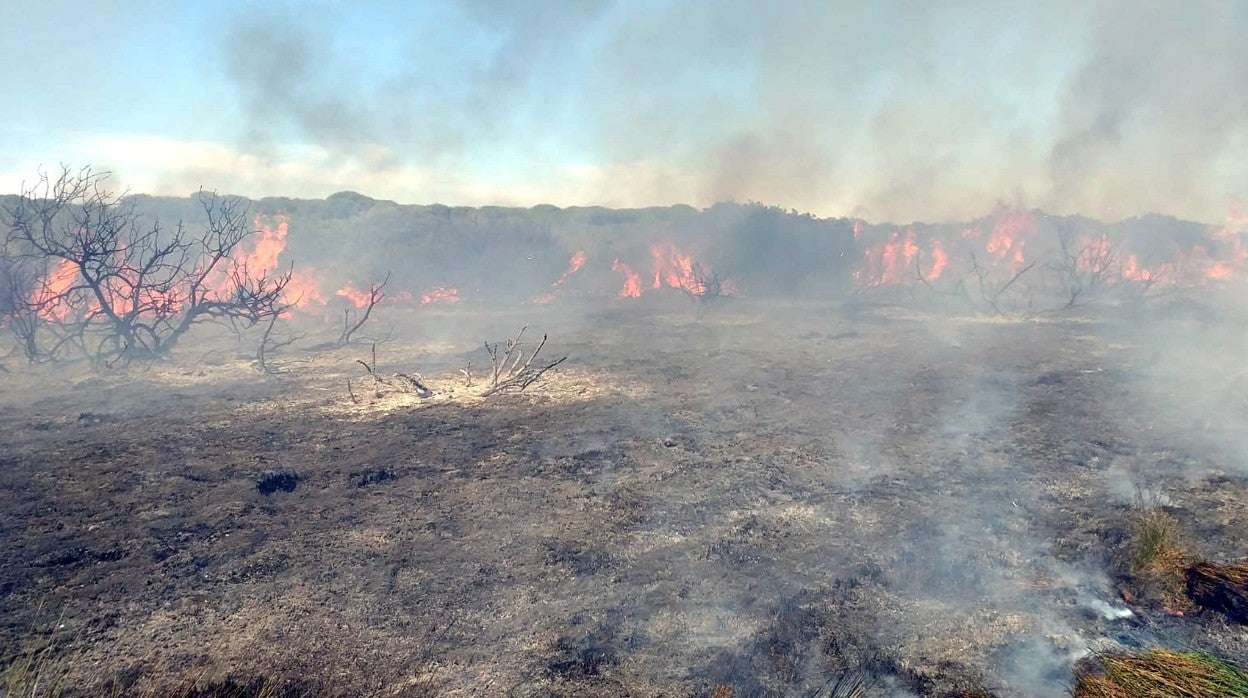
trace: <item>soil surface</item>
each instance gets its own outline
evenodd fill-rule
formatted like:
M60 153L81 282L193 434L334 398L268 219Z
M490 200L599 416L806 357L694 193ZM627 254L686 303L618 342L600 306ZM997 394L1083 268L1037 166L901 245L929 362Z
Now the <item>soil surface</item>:
M1151 496L1176 516L1192 551L1221 563L1248 559L1248 472L1240 436L1245 415L1245 338L1235 323L1096 315L1022 321L928 316L889 307L737 301L695 316L675 298L670 304L614 307L569 317L552 310L426 314L375 349L378 373L420 372L435 395L426 399L374 384L356 360L372 361L368 344L313 351L287 348L267 376L236 350L185 350L174 362L94 373L84 366L9 366L0 377L0 658L45 649L75 694L94 695L109 685L149 692L188 674L247 682L259 677L297 677L335 695L700 696L826 695L847 674L867 685L867 695L952 695L979 687L1004 695L1063 695L1073 662L1091 650L1165 642L1199 646L1241 663L1248 659L1246 632L1220 616L1129 604L1120 591L1134 498ZM479 342L506 339L525 321L551 337L543 355L571 358L524 392L481 397L489 362ZM459 372L471 360L472 387Z

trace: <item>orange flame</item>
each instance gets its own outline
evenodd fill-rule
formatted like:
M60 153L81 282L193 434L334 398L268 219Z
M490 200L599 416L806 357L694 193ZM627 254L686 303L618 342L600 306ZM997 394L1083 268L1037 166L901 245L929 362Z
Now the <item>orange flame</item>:
M421 305L428 305L438 303L454 304L460 302L459 292L456 288L444 286L437 286L424 292L421 297Z
M577 251L570 260L568 269L560 280L565 279L572 274L577 273L584 264L587 258L584 251Z
M1036 220L1028 211L1021 209L1007 209L998 212L996 222L986 245L986 251L1002 260L1011 257L1016 268L1022 266L1025 260L1023 249L1027 238L1039 230Z
M76 264L69 260L62 260L57 267L40 285L31 298L31 302L38 310L40 316L48 320L64 320L70 312L70 306L60 297L72 288L78 277L78 269Z
M1238 202L1232 202L1228 206L1226 225L1211 230L1209 236L1219 242L1221 247L1229 247L1227 253L1218 259L1205 262L1203 273L1204 279L1226 281L1239 277L1248 264L1248 248L1243 241L1243 234L1248 228L1248 214ZM1204 248L1198 248L1200 252L1204 254Z
M919 252L913 229L907 229L904 233L900 230L894 231L886 242L877 246L868 247L864 252L864 259L860 268L853 274L856 284L860 287L900 284L905 278L913 278L914 261Z
M938 279L948 264L948 256L941 245L939 240L933 240L931 255L933 259L932 265L926 273L925 278L930 281L934 281Z
M319 286L314 267L303 267L294 270L288 283L284 290L284 302L291 304L298 308L307 310L312 305L326 306L328 302L319 290Z
M642 290L640 276L636 273L627 265L617 259L613 261L612 269L623 274L625 278L624 287L616 294L620 297L633 298L639 298L642 294Z
M286 246L290 223L288 214L279 212L268 217L259 214L255 217L256 239L250 253L241 248L234 254L234 264L257 273L270 273L279 269L279 258ZM283 302L304 310L313 304L323 306L328 302L320 290L320 284L312 267L303 267L293 271L283 295Z
M539 304L546 304L554 301L556 296L555 291L571 276L580 270L586 261L587 257L584 251L579 250L570 257L568 268L551 284L551 290L541 294L534 298L533 302Z
M256 236L253 251L249 254L241 250L235 255L235 262L258 273L266 273L278 269L278 259L286 245L286 240L289 230L289 216L283 213L274 214L270 221L265 221L259 214L255 218Z
M652 288L659 289L665 286L680 289L695 289L698 285L693 273L693 261L691 256L683 253L671 241L661 241L650 245L653 274L653 281Z
M356 308L366 308L372 300L371 290L359 290L353 283L349 282L341 288L335 291L335 295L346 299Z

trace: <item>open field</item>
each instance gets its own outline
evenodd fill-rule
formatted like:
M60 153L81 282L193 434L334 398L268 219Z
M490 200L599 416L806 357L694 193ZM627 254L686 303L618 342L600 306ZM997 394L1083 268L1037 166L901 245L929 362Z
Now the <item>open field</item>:
M938 316L862 304L731 302L695 320L682 298L647 304L601 306L570 318L567 308L484 313L464 308L386 317L406 327L376 349L379 372L421 371L436 395L374 397L357 359L368 359L368 345L278 354L270 377L228 348L184 347L178 360L97 374L82 366L13 366L0 391L0 657L42 651L43 670L75 695L97 695L110 686L160 695L176 682L275 679L314 695L823 696L847 673L861 680L866 695L1063 695L1072 684L1072 665L1088 652L1163 642L1195 647L1242 664L1248 659L1248 635L1218 614L1123 598L1132 511L1140 493L1165 506L1193 554L1224 563L1248 559L1248 465L1240 432L1248 411L1248 339L1238 322L1204 322L1196 315L1120 318L1107 313L1023 322ZM457 373L470 358L478 375L489 365L480 340L504 339L525 323L551 337L548 353L569 360L526 392L484 398ZM295 490L261 493L257 481L279 470L298 475Z

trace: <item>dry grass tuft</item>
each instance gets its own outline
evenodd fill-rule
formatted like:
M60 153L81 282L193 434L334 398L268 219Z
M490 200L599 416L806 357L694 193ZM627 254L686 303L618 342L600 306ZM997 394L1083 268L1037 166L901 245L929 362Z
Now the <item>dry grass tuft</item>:
M1248 623L1248 562L1227 566L1209 562L1201 562L1190 567L1186 574L1188 596L1198 605L1224 613L1232 620L1241 623Z
M1132 545L1129 551L1128 564L1134 593L1140 597L1160 604L1171 612L1180 613L1191 608L1186 593L1185 572L1193 561L1180 542L1178 521L1160 506L1155 504L1140 508L1136 512L1132 530Z
M1180 652L1168 649L1154 648L1142 653L1124 654L1103 654L1077 667L1073 698L1203 698L1248 697L1248 674L1236 665L1202 652Z
M1177 569L1181 570L1185 565L1187 557L1178 541L1178 525L1176 519L1159 506L1151 506L1142 509L1138 512L1134 526L1134 543L1131 555L1131 572L1136 575L1143 575L1161 572L1171 572Z
M0 669L0 695L4 698L56 698L65 692L65 676L51 660L51 647L26 653L13 658Z

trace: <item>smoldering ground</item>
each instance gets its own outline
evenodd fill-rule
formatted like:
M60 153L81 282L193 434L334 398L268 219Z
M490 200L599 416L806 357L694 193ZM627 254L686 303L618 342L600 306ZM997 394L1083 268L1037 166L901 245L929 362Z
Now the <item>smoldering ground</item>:
M323 200L254 201L266 245L285 244L277 260L299 259L322 301L292 308L291 328L308 334L257 372L248 336L206 332L169 362L123 366L96 376L73 362L30 366L6 374L5 533L15 560L1 583L13 609L7 655L53 647L57 670L88 687L114 681L157 693L190 673L327 680L317 665L346 663L337 679L346 694L422 688L455 694L503 684L521 693L807 694L849 679L880 695L991 690L1007 695L1059 695L1068 688L1072 663L1092 650L1179 641L1243 661L1239 636L1214 612L1184 619L1124 593L1135 491L1156 492L1200 556L1228 562L1244 558L1243 464L1234 426L1246 405L1223 380L1239 381L1236 284L1219 277L1242 270L1232 228L1150 218L1115 226L1003 208L966 225L895 228L747 206L636 210L407 207L346 193ZM544 383L516 396L480 399L489 360L480 343L506 340L524 323L551 337L550 352L572 357ZM1096 251L1111 243L1124 261L1118 280L1068 308L1072 280L1054 238L1074 230ZM381 340L335 345L344 281L363 288L397 266L368 335ZM696 260L740 282L738 295L699 300L689 284ZM1148 248L1147 264L1173 273L1141 297L1124 260ZM420 373L434 396L394 395L369 376ZM1003 277L1026 303L986 305L976 294ZM139 198L144 224L175 214L187 201ZM421 302L431 286L453 285L458 303ZM923 250L948 255L938 276Z
M804 298L739 298L696 319L682 294L571 299L546 305L381 310L395 337L377 346L379 366L425 372L442 396L431 402L350 401L345 386L368 347L286 353L268 379L237 359L197 364L193 358L96 377L54 366L6 376L19 390L5 392L4 531L12 563L4 568L7 655L44 641L78 686L121 680L157 693L170 677L279 674L317 682L334 665L333 690L348 694L427 690L456 695L494 686L521 695L709 694L728 686L738 695L807 695L849 674L877 695L939 695L982 687L1007 695L1063 695L1074 659L1093 649L1175 639L1244 661L1242 638L1214 614L1179 620L1146 605L1125 613L1114 556L1129 535L1119 473L1147 469L1202 549L1225 560L1244 556L1243 470L1200 431L1158 429L1159 404L1139 397L1142 386L1162 386L1155 358L1179 345L1225 347L1226 327L1156 314L1126 321L1112 310L1026 321ZM549 384L499 401L470 401L457 373L483 336L500 337L520 321L550 330L557 349L574 357ZM273 470L297 474L292 491L259 492L256 479ZM1239 370L1232 354L1209 350L1210 373Z

